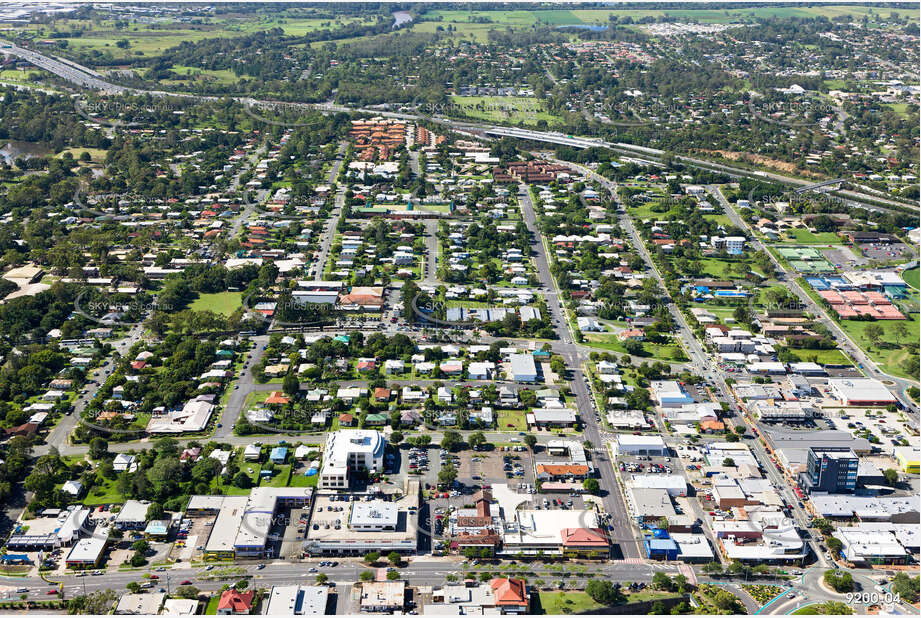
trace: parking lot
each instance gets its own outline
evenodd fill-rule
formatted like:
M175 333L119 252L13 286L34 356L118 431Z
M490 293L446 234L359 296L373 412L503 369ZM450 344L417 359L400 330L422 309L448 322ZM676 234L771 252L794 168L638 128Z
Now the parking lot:
M859 248L865 258L878 261L885 262L913 257L913 253L911 249L903 243L898 242L890 244L874 243L859 244Z
M296 508L288 510L283 508L276 520L276 526L280 529L276 533L278 538L270 542L275 553L280 559L296 559L302 554L303 550L302 544L306 536L306 531L310 517L309 509Z
M171 560L187 561L201 559L204 547L206 545L214 523L216 519L216 515L205 515L207 516L190 517L191 524L188 531L185 539L180 539L174 544L169 556Z

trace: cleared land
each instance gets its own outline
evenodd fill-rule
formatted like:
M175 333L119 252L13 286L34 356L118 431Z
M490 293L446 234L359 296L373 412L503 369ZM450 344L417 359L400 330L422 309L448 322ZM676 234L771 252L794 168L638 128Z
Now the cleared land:
M190 309L197 311L210 311L228 316L241 306L242 293L238 292L222 292L211 294L200 294L198 298L191 304Z
M531 97L477 96L452 96L451 101L455 107L451 110L456 114L487 121L496 122L508 122L516 124L536 125L542 119L549 125L557 124L559 118L548 112L544 101Z

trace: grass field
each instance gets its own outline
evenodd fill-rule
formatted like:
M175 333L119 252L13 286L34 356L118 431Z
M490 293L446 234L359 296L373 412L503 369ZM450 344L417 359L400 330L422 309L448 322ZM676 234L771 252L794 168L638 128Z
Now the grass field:
M209 81L218 83L229 84L236 83L239 79L232 70L208 70L194 67L179 65L173 65L170 70L179 75L189 76L195 81ZM165 80L167 81L181 83L188 81L186 80Z
M206 615L216 615L218 605L220 601L220 595L216 595L211 597L210 597L206 606L204 613Z
M802 228L796 228L786 233L791 236L797 244L841 244L841 239L835 232L824 232L814 233Z
M196 300L191 304L190 309L197 311L209 311L228 316L241 306L242 298L242 293L238 292L220 292L222 293L204 294L200 294Z
M815 362L820 364L845 365L853 365L849 358L842 352L836 349L827 350L799 349L789 348L790 352L792 353L801 361Z
M921 288L921 269L917 268L916 268L902 272L902 278L908 285L917 290Z
M497 426L499 431L514 431L518 432L527 430L527 425L524 413L519 410L497 410Z
M686 360L684 353L680 346L676 344L656 344L649 342L642 342L643 350L645 354L644 358L647 357L651 360L660 360L676 362ZM626 350L623 345L623 342L614 335L595 334L593 333L585 335L586 345L595 348L616 352L622 354L626 354Z
M82 501L85 506L96 506L105 504L124 503L126 499L117 489L117 483L113 480L105 480L105 482L94 486Z
M558 592L540 592L538 596L540 607L540 613L549 615L578 614L593 610L602 609L603 605L595 601L585 592L563 591Z
M63 150L55 156L59 158L63 156L67 151L74 157L72 158L79 160L79 159L83 152L89 152L92 162L103 162L108 151L104 149L79 147L77 148L69 148Z
M552 126L558 122L559 118L546 111L546 104L539 99L531 97L479 96L452 96L451 100L459 113L465 116L493 122L510 122L515 124L536 125L539 120L543 120Z
M903 347L881 349L873 345L866 335L866 328L871 324L877 324L883 328L882 342L893 344L913 344L917 350L917 341L919 329L919 313L911 313L906 321L885 320L873 321L841 320L839 324L880 367L883 371L892 375L918 380L918 375L908 375L902 367L902 363L910 356L907 348ZM908 333L906 339L900 339L896 331L900 322L904 323Z

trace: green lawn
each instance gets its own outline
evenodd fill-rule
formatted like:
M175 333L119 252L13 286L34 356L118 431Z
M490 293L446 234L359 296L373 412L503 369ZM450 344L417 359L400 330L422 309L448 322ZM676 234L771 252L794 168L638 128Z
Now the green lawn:
M845 365L854 365L844 353L837 349L824 350L812 349L799 349L789 348L789 351L792 353L801 361L815 362L820 364Z
M296 473L292 473L288 486L293 487L316 487L319 479L319 474L315 474L311 476L307 476L300 472Z
M126 499L117 489L117 484L115 480L104 480L106 481L93 487L82 501L85 506L96 506L104 504L124 503Z
M677 344L656 344L646 341L642 342L643 353L641 356L647 357L651 360L678 361L686 360L683 349ZM586 345L591 347L611 351L623 354L627 353L622 341L614 335L597 334L593 333L585 335Z
M198 298L191 304L190 309L197 311L210 311L228 316L241 306L242 300L242 292L220 292L222 293L203 294L199 294Z
M904 271L902 274L902 278L908 285L917 290L921 288L921 282L919 282L920 277L921 273L921 269L917 268L912 268L914 269Z
M503 121L518 124L534 125L540 120L544 120L550 125L556 124L560 119L547 111L545 102L537 98L529 97L483 96L451 96L451 102L457 109L457 114L472 118L495 122Z
M518 410L501 409L497 411L497 426L499 431L514 431L518 432L527 430L525 412Z
M268 482L262 482L261 485L271 487L285 487L289 485L289 483L291 472L291 466L287 464L283 465L276 465L274 469L274 474Z
M800 228L795 228L786 233L792 237L795 242L799 244L841 244L841 239L835 232L822 232L814 233L806 229Z
M603 605L595 601L585 592L565 591L558 592L539 592L538 596L540 608L539 609L540 613L551 615L574 614L579 614L603 608Z
M192 79L174 80L166 80L172 83L191 83L197 81L208 81L225 84L231 84L236 83L239 79L233 71L228 69L220 70L211 70L188 66L178 65L174 65L169 69L179 75L188 76Z
M207 615L216 615L218 605L220 601L220 595L216 595L209 598L204 614Z
M883 346L887 344L907 344L917 350L917 345L919 329L919 313L909 313L909 320L902 321L890 320L867 321L849 320L842 320L838 323L879 366L884 372L897 376L918 380L918 375L908 375L902 366L910 354L907 347L882 348L872 345L865 333L868 326L872 324L879 325L883 330L883 335L881 339ZM903 323L907 329L907 335L904 339L900 339L896 329L899 323Z

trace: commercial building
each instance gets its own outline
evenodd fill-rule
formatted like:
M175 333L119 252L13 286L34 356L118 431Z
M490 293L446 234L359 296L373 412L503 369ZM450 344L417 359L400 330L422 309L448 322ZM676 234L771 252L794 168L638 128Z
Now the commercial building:
M447 585L442 588L434 590L432 594L432 602L425 605L422 611L423 615L461 615L516 614L526 613L529 605L529 595L524 581L512 578L496 578L486 583L475 583L471 582L461 585Z
M234 557L266 557L268 549L268 536L276 520L276 515L279 508L304 508L310 504L313 489L309 487L258 487L251 490L234 542Z
M368 502L359 502L352 505L351 513L349 519L349 526L352 530L361 531L391 531L396 530L399 520L399 514L395 503L378 500Z
M347 495L322 491L316 495L310 524L307 528L303 548L306 553L313 556L330 555L363 555L374 550L383 554L393 551L403 554L415 553L417 546L418 516L420 485L419 480L407 480L401 492L394 495L390 501L376 499L360 500L368 497L357 494Z
M113 523L116 528L120 530L144 530L147 520L147 513L150 503L149 501L127 500L117 515Z
M205 547L204 555L206 559L231 559L235 558L234 542L243 520L249 498L248 496L226 496L221 499L217 514ZM189 500L192 504L194 497Z
M881 381L868 378L834 378L827 381L833 395L842 405L851 406L885 406L897 403L897 399Z
M711 527L720 545L720 549L726 558L743 562L771 564L802 561L809 553L792 520L786 517L779 511L767 509L762 511L755 507L748 512L749 520L713 520Z
M534 555L541 553L548 555L563 555L578 554L605 557L609 554L609 542L598 522L597 513L593 510L537 510L523 509L514 512L514 519L506 519L503 529L503 553L512 555L520 553ZM578 532L582 529L589 530L589 535Z
M349 485L349 476L350 470L364 469L373 472L381 471L386 443L382 433L372 430L349 429L327 434L322 466L320 471L319 488L324 489L347 489Z
M66 567L75 569L92 568L98 566L101 561L106 545L106 538L90 537L91 538L82 539L76 543L68 554L65 560Z
M509 374L512 380L516 382L529 383L537 382L537 370L534 358L531 354L511 354L509 358Z
M860 566L905 564L910 556L909 550L901 543L894 530L890 528L868 527L865 523L857 526L844 526L836 528L833 535L842 542L841 556L848 561ZM913 538L912 544L917 544L917 526L911 526L912 530L905 530L903 538Z
M618 434L614 446L617 455L635 455L666 456L668 451L667 447L663 438L657 435L646 435Z
M629 487L649 489L661 489L666 491L670 497L677 497L686 495L687 489L687 481L681 474L634 474L628 482Z
M921 519L921 496L915 495L902 497L894 496L862 496L843 494L831 494L829 495L815 495L811 497L812 507L817 514L825 518L844 519L858 519L863 522L873 521L912 524L917 524Z
M851 449L844 447L811 447L807 451L806 471L800 474L800 484L810 493L853 493L856 489L859 461L857 456Z
M119 615L154 615L158 614L163 606L167 594L158 592L159 593L133 594L124 594L119 600L114 610L114 614Z
M326 615L329 599L329 586L305 586L293 585L291 586L273 586L266 600L266 608L263 615Z
M666 489L656 488L628 487L625 492L628 507L637 523L649 523L658 521L664 518L674 517L676 513L671 499Z
M652 381L651 386L654 401L658 406L664 408L681 406L694 403L694 399L686 392L679 382L672 380L665 380L661 381Z
M919 474L921 471L921 448L909 446L901 446L893 448L893 456L898 463L901 470L906 473L913 474Z

